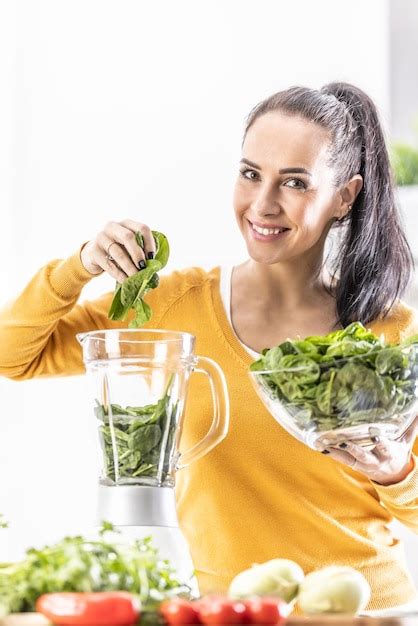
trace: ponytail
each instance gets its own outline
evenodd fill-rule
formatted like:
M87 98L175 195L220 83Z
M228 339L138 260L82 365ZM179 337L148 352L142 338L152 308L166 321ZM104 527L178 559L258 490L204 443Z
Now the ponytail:
M402 226L394 195L394 183L388 154L382 129L374 103L362 90L345 83L332 83L322 88L321 93L334 95L354 121L352 132L358 136L345 142L348 150L358 150L360 155L358 172L352 171L351 176L357 172L363 177L363 186L353 205L347 220L345 236L342 240L337 264L338 280L336 291L336 304L339 317L344 326L352 321L359 320L367 323L386 315L407 286L413 269L413 259ZM348 160L354 159L354 155L348 154Z

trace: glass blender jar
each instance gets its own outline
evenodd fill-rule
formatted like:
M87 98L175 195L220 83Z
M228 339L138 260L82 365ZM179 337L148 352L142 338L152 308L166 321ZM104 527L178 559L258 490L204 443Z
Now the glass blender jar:
M91 383L93 410L97 421L102 460L99 482L97 516L98 522L107 521L118 527L122 527L125 537L151 536L162 558L168 558L180 580L189 586L194 594L198 596L198 588L188 547L178 524L175 501L175 473L206 454L225 438L229 423L229 399L224 375L218 364L209 358L194 355L195 336L177 331L134 329L114 329L78 334L77 338L82 346L84 363ZM213 419L208 433L189 450L180 453L179 446L182 429L182 417L187 395L188 380L192 372L205 374L210 385L213 402Z

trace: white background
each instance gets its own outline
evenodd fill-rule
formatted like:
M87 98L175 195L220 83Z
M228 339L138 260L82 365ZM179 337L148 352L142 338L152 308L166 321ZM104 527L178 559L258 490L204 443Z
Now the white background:
M316 87L332 80L348 80L365 89L378 103L386 128L389 124L389 12L386 0L300 0L296 3L262 0L161 1L157 2L86 0L14 1L0 3L0 209L1 213L0 252L1 302L14 295L40 266L52 258L68 256L110 220L132 217L168 234L173 249L168 270L191 265L213 266L238 260L246 254L233 220L231 199L246 114L260 99L296 83ZM0 508L11 521L11 529L0 533L0 560L14 557L26 545L43 542L92 525L96 479L94 422L89 413L84 379L80 377L16 383L0 378ZM113 288L113 281L103 276L89 283L82 297L92 297ZM405 532L409 553L418 548L418 540Z

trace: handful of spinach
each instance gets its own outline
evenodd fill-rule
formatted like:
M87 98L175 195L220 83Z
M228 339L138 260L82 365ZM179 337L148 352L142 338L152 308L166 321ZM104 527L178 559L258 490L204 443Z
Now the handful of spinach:
M104 461L103 477L119 484L139 483L156 485L160 486L167 483L170 479L172 461L171 457L177 423L178 402L172 402L168 390L171 388L171 379L164 395L157 403L140 407L128 406L124 408L117 404L110 404L110 410L96 400L95 415L102 422L99 428L99 432Z
M34 611L36 599L44 593L68 591L83 592L125 590L139 595L145 611L153 611L163 599L180 593L190 595L190 588L178 580L168 561L160 558L157 549L153 546L151 537L135 540L127 543L107 539L110 532L116 532L111 523L105 522L96 540L75 536L66 537L55 544L38 549L30 547L22 561L0 565L0 616L15 612Z
M152 231L153 236L156 244L156 253L154 258L146 261L146 267L135 274L125 279L123 283L117 283L108 316L112 320L124 320L132 307L135 311L135 317L129 324L129 328L137 328L145 324L151 318L152 312L150 306L142 299L148 291L157 287L159 283L159 278L157 272L161 270L167 263L169 256L169 246L168 241L165 235L157 231ZM139 246L143 249L144 245L142 233L136 232L136 240Z
M354 322L344 329L335 331L324 336L312 336L292 341L288 340L273 348L263 350L261 357L249 367L252 372L261 372L256 378L272 401L279 401L291 415L299 428L306 430L325 431L367 423L376 423L407 412L417 399L418 360L418 335L398 345L388 344L368 330L360 322Z

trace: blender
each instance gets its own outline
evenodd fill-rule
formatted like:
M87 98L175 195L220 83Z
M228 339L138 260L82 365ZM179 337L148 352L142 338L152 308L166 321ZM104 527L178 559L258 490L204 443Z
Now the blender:
M130 329L112 329L84 333L76 335L83 349L83 358L91 387L94 413L97 423L102 462L98 488L97 522L108 521L123 531L124 535L137 538L151 536L162 558L168 559L180 579L189 586L193 595L198 595L198 587L188 546L178 524L175 499L175 473L209 452L225 438L229 423L229 402L225 377L219 365L210 358L194 355L195 337L188 333L164 330ZM213 404L213 418L208 433L190 449L180 452L180 443L189 378L192 372L204 374L209 382Z

